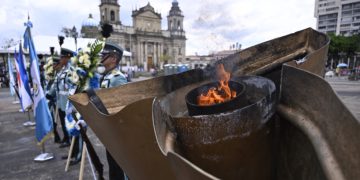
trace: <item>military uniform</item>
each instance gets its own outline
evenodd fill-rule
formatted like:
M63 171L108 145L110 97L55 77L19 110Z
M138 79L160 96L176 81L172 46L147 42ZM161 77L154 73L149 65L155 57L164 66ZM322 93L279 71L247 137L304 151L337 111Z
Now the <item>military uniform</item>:
M106 74L101 82L101 88L109 88L119 86L127 83L127 80L125 76L119 69L120 68L115 68L115 69Z
M51 114L53 122L53 126L54 140L55 143L60 143L61 139L57 131L57 125L56 120L54 116L56 110L56 91L54 91L55 94L52 96L48 96L50 90L54 83L55 79L55 78L48 81L45 80L46 84L45 91L46 91L48 104ZM53 58L53 62L54 64L58 63L60 59L57 57L51 57Z
M75 138L75 142L74 145L73 150L71 153L71 158L75 159L71 161L70 160L70 165L77 164L81 159L83 145L83 141L80 135L80 133L79 129L76 128L76 123L73 117L73 112L76 112L74 113L76 116L78 120L82 119L82 118L79 113L78 114L69 100L66 105L66 109L65 114L66 112L65 120L66 128L68 132L72 137L73 138ZM77 86L75 86L69 82L68 83L69 89L68 93L70 93L67 95L72 95L75 93L76 87Z
M100 87L103 88L110 88L122 85L128 82L123 72L122 74L118 65L116 68L110 71L106 74L105 74L100 83ZM109 179L112 180L117 180L128 179L126 175L119 165L116 162L108 151L106 149L106 154L108 162L109 168ZM114 44L109 43L105 43L104 49L102 53L104 55L110 54L112 53L117 55L118 61L120 61L122 57L123 52L122 48ZM103 62L107 59L103 59L102 62Z
M123 73L120 72L119 68L115 68L104 76L102 81L101 82L101 88L109 88L119 86L127 83L127 80ZM125 179L126 177L123 171L116 162L107 150L106 149L106 153L109 166L109 172L110 180L117 179Z
M64 137L60 146L61 147L65 147L70 145L70 140L69 135L66 128L65 121L65 115L66 107L68 100L69 92L68 79L68 75L70 66L70 62L66 62L65 66L57 73L54 83L48 94L53 97L56 97L56 103L58 110L61 124ZM65 48L61 48L61 50L60 55L61 53L60 63L65 63L64 60L68 61L69 58L75 55L75 53L74 52L70 50Z
M56 97L56 106L58 109L58 111L62 128L62 129L64 136L62 143L70 143L70 139L65 125L65 117L66 105L68 101L68 86L66 82L67 80L67 75L69 71L69 65L66 65L58 72L56 76L53 84L48 93L51 97Z

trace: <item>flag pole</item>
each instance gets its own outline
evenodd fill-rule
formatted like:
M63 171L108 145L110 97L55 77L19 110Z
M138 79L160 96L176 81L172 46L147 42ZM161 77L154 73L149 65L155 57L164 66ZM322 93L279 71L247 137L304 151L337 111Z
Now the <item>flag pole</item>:
M41 148L41 153L45 153L46 152L45 149L45 145L44 144L46 143L42 143Z
M28 120L24 123L22 124L25 126L32 126L36 125L36 122L31 121L31 118L30 113L31 107L28 108L24 110L27 111L27 116Z
M45 143L44 141L41 145L41 153L37 156L34 158L34 161L38 162L42 162L50 160L54 158L53 154L51 153L47 153L45 150Z
M87 150L86 146L85 142L83 142L85 145L84 147L83 145L82 154L80 168L79 176L79 180L83 180L84 170L84 168L86 159L85 155L86 157L86 148Z
M90 165L92 174L94 179L95 180L97 179L96 176L92 162L88 151L86 147L86 156Z
M65 168L65 172L69 171L68 170L71 158L72 151L75 143L75 137L72 137L72 139L70 147L68 154L67 160Z
M30 16L28 13L28 20L25 24L26 28L24 35L24 48L29 50L28 51L30 59L30 74L32 79L33 89L33 94L31 99L33 106L33 111L36 112L36 116L34 113L34 120L37 124L36 129L35 127L36 133L36 137L38 141L41 146L41 154L35 157L33 161L43 162L54 158L53 153L45 153L45 144L47 137L51 135L52 128L52 118L49 111L43 90L41 83L38 61L36 52L31 35L31 31L30 28L32 28L32 24L30 20ZM31 98L30 90L29 87L29 94ZM20 45L20 51L21 49L21 43Z

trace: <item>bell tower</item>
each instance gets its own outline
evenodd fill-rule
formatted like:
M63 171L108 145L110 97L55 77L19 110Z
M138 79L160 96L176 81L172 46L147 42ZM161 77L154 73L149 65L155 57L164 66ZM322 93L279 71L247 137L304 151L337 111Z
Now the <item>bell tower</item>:
M101 4L99 5L100 11L100 24L102 24L106 23L119 25L121 24L120 17L120 6L117 1L118 0L101 0Z
M168 30L171 31L183 31L183 21L184 17L180 8L178 4L177 0L173 0L171 9L170 9L168 17L167 15L168 23Z

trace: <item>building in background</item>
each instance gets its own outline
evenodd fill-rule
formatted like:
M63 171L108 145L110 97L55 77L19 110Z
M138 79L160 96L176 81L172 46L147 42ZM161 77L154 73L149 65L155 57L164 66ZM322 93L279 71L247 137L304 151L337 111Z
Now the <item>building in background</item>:
M185 64L189 66L187 67L190 69L197 69L195 68L205 69L208 65L212 65L217 61L221 59L225 58L229 56L237 53L241 51L241 49L232 49L230 50L224 50L213 52L208 55L190 55L186 56L186 59Z
M326 33L334 33L337 35L351 36L351 35L360 33L360 0L315 0L315 16L317 19L317 30Z
M184 17L177 1L175 0L172 2L172 6L167 17L167 29L163 30L161 27L161 23L162 19L161 14L156 12L149 2L146 6L132 11L132 26L126 26L121 23L120 12L120 6L116 0L101 0L101 4L99 5L100 13L100 23L95 23L91 15L83 22L81 30L82 36L88 38L95 38L100 36L99 30L98 26L104 23L110 23L113 27L114 31L108 40L118 44L126 50L132 53L132 55L128 62L122 62L132 66L136 65L148 70L152 68L161 68L164 63L178 64L185 61L186 38L183 23Z

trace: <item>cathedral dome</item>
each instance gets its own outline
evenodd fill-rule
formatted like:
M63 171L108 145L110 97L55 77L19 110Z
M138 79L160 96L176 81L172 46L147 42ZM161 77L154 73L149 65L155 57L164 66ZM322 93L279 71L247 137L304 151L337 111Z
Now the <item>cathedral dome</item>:
M92 14L89 14L89 17L82 22L82 26L85 27L89 27L98 26L99 23L95 20L93 19Z

